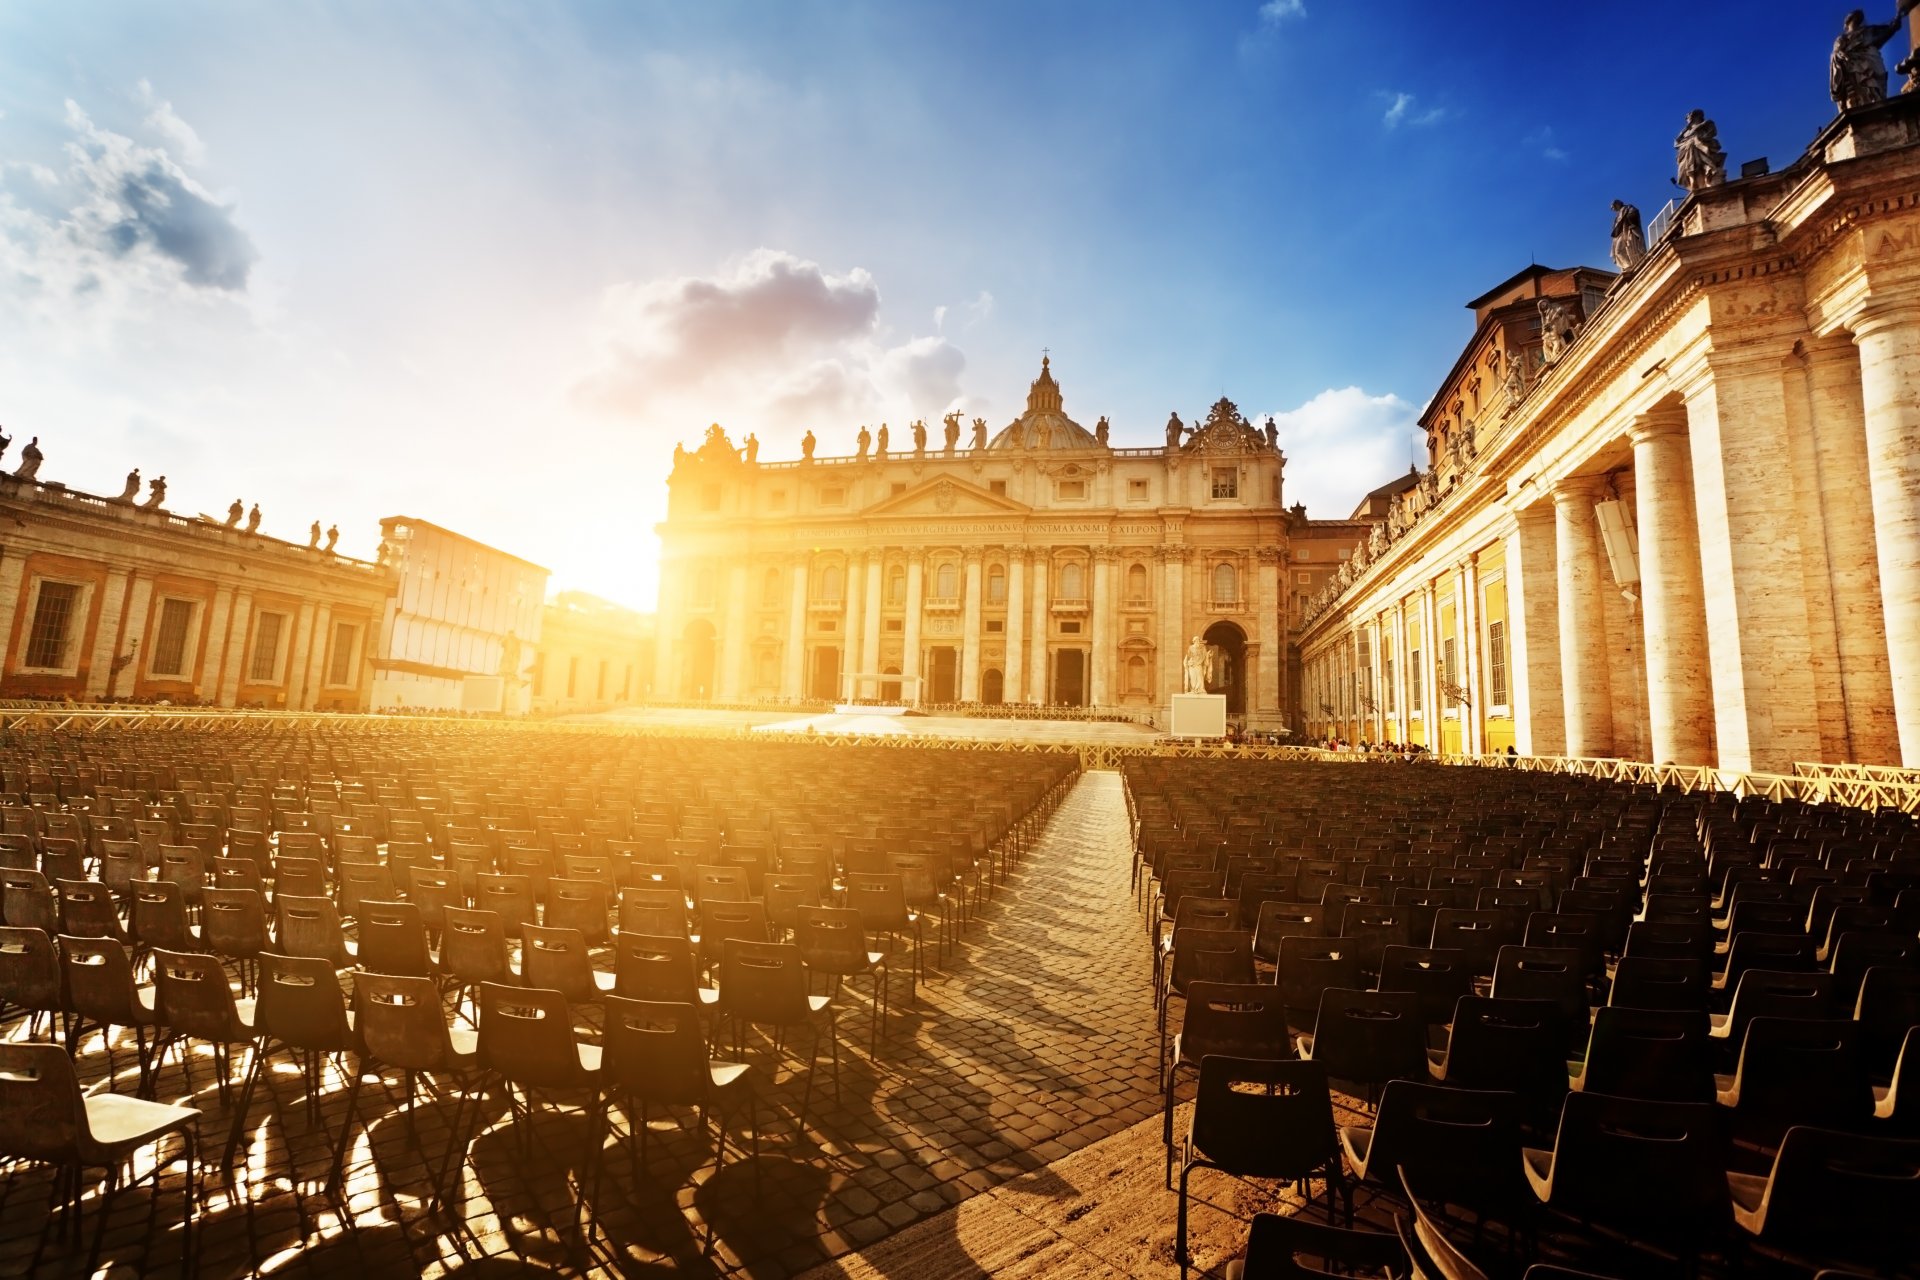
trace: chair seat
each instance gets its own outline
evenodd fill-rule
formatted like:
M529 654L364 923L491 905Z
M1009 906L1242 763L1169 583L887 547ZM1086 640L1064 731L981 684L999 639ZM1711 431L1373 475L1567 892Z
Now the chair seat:
M1876 1119L1884 1121L1892 1120L1896 1101L1896 1097L1891 1087L1876 1084L1872 1086Z
M750 1068L745 1064L717 1061L708 1062L711 1085L717 1089L726 1089L742 1081Z
M1714 1038L1722 1040L1727 1040L1731 1038L1731 1015L1716 1014L1709 1014L1710 1027L1709 1035Z
M1737 1076L1715 1073L1714 1079L1718 1100L1722 1105L1737 1106L1739 1099L1739 1094L1737 1086Z
M717 988L705 987L695 988L702 1007L716 1007L719 1002L719 992Z
M816 1014L825 1011L831 1002L831 995L808 995L809 1012Z
M153 986L136 986L131 1012L139 1025L146 1026L155 1025L157 1020L156 1011L156 1003L157 989Z
M186 1128L194 1124L201 1114L197 1109L154 1102L115 1093L98 1093L85 1097L86 1116L91 1138L99 1148L114 1152L146 1145L164 1134Z
M478 1034L476 1030L454 1027L448 1030L450 1049L448 1066L453 1069L466 1070L477 1065Z
M615 991L616 978L613 973L593 969L592 974L595 989L600 994L606 994Z
M1764 1216L1763 1210L1769 1182L1769 1176L1729 1171L1727 1177L1734 1218L1737 1224L1752 1234L1759 1234Z
M1300 1033L1295 1037L1297 1053L1302 1059L1311 1060L1314 1041L1314 1033Z
M1521 1151L1523 1171L1536 1196L1543 1202L1550 1198L1551 1188L1551 1174L1553 1163L1553 1151L1524 1147Z
M1338 1137L1347 1159L1357 1177L1364 1179L1367 1175L1367 1165L1371 1144L1375 1131L1371 1126L1341 1125L1338 1129Z
M601 1046L576 1042L575 1046L582 1070L592 1076L598 1076L601 1071L603 1052Z

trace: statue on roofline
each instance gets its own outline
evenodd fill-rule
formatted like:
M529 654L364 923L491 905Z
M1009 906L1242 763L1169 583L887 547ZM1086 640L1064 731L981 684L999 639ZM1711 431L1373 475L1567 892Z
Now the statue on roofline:
M911 430L914 443L914 452L916 457L924 456L928 439L928 431L924 419L916 419L911 425Z
M957 410L946 414L943 419L944 433L944 451L947 456L952 456L955 452L961 433L960 414Z
M1636 206L1617 199L1610 204L1615 216L1612 228L1610 255L1617 269L1623 273L1630 272L1642 262L1648 252L1640 212Z
M245 509L242 500L236 498L229 508L224 527L232 528L238 526L245 513Z
M1096 442L1101 448L1109 447L1110 425L1107 415L1102 415L1097 422L1095 433Z
M867 427L863 423L857 437L857 447L856 458L863 461L867 458L872 442L872 437Z
M254 503L248 513L245 529L250 534L257 533L262 517L261 511L257 503Z
M1830 94L1841 113L1885 101L1888 91L1888 73L1881 49L1900 32L1917 0L1902 0L1893 21L1878 24L1868 23L1863 9L1852 10L1844 20L1843 30L1835 40L1830 61Z
M1166 427L1166 450L1171 451L1179 449L1185 428L1176 411L1170 414Z
M150 481L148 497L142 505L146 509L157 510L162 508L167 492L167 478L163 475Z
M36 434L23 448L21 454L21 463L14 473L16 478L30 480L35 478L43 460L43 455L38 446L38 438Z
M1674 183L1692 194L1724 184L1726 180L1726 154L1719 143L1716 124L1706 117L1703 110L1696 108L1688 114L1686 125L1675 141L1676 164L1678 173Z
M810 428L804 435L801 444L803 461L812 461L816 445L816 439Z
M139 468L136 467L128 473L122 491L117 500L121 502L130 503L137 498L143 483Z
M971 448L975 451L984 451L987 446L988 431L987 424L984 418L976 417L972 421L973 433Z

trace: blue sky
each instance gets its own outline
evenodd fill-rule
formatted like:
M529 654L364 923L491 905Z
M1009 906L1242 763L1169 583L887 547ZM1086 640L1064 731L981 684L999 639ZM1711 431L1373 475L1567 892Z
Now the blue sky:
M1671 140L1693 105L1716 118L1732 161L1790 162L1829 118L1826 53L1848 5L1760 0L1659 7L1256 0L1156 5L1053 3L180 3L14 3L0 10L0 422L18 439L40 435L47 478L113 494L130 466L168 476L172 509L223 513L234 497L262 504L267 531L299 538L312 518L341 524L343 550L370 555L380 514L419 514L551 566L556 582L646 606L671 446L717 420L781 458L811 426L826 453L848 451L859 426L960 410L1000 426L1017 412L1045 346L1076 418L1112 417L1116 444L1158 444L1169 410L1190 418L1221 394L1284 424L1289 499L1334 516L1410 460L1412 419L1469 335L1464 301L1530 262L1606 264L1607 203L1618 195L1652 215L1671 195Z

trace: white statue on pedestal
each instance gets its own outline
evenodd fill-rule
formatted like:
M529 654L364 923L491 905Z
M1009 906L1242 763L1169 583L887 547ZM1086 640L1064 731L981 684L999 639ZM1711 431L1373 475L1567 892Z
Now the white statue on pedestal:
M1185 653L1183 661L1184 691L1189 694L1204 694L1208 692L1207 685L1212 666L1212 648L1196 635Z

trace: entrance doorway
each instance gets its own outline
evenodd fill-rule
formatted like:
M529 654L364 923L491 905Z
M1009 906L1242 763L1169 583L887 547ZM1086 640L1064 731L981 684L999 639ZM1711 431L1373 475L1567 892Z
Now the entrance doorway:
M1004 679L1002 671L998 668L989 668L983 673L982 680L981 701L988 705L1000 705L1004 699Z
M839 701L840 665L840 649L834 646L821 646L814 649L809 688L809 696L816 700Z
M898 705L901 699L902 683L898 678L901 673L898 664L890 664L883 670L883 675L895 678L880 681L880 698L882 702L892 705Z
M1054 660L1053 703L1071 706L1086 706L1085 672L1086 654L1080 649L1061 648L1055 651Z
M1234 623L1221 621L1208 628L1202 637L1206 643L1215 647L1219 656L1207 686L1208 692L1226 694L1228 714L1243 716L1246 712L1245 641L1245 633Z
M957 651L948 645L930 649L928 655L928 701L935 704L945 704L957 701L956 677L957 661Z
M714 696L715 648L715 632L711 623L703 619L696 619L688 624L683 635L683 654L681 696L684 700L693 701L709 700Z

